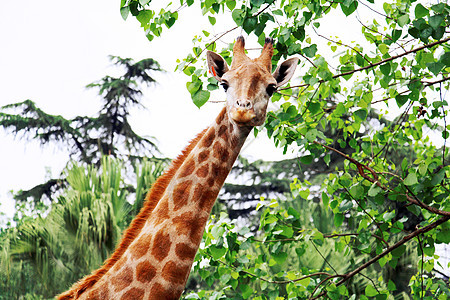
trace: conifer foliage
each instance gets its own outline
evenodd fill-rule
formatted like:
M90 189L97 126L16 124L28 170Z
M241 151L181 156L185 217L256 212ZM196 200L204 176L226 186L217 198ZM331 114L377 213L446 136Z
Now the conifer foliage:
M0 108L0 127L19 137L28 141L37 139L43 146L52 143L69 150L70 159L87 164L99 165L103 154L133 162L144 157L151 157L158 151L153 138L142 137L133 130L129 122L130 109L134 107L143 107L140 101L143 94L143 87L156 82L152 74L162 71L157 61L149 58L136 62L129 58L121 58L117 56L110 56L111 61L119 68L123 69L123 75L116 77L106 76L97 82L89 84L87 88L98 89L101 101L101 110L94 116L78 116L72 119L67 119L62 116L48 114L38 107L32 100L6 105ZM24 201L31 197L37 202L44 196L50 199L50 195L58 189L64 181L57 178L38 185L27 191L21 191L16 195L16 199Z

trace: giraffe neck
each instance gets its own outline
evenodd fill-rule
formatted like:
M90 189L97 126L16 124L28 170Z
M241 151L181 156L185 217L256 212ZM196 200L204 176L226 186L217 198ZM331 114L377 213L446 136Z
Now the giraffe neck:
M102 299L106 298L123 299L178 299L183 291L208 218L217 196L251 129L234 125L229 120L225 107L217 118L213 125L206 129L200 139L195 141L195 145L186 155L183 162L174 173L153 211L143 225L140 231L111 269L106 272L92 287L81 295L81 299Z

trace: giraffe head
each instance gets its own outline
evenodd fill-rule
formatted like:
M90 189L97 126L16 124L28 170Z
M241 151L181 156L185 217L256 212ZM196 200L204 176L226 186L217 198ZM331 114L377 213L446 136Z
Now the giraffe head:
M209 71L219 82L224 89L227 95L227 110L230 120L238 126L255 126L262 125L265 119L267 107L269 99L276 90L290 80L295 70L298 63L298 58L291 58L285 61L278 66L275 72L271 73L272 68L273 42L273 38L266 38L264 47L260 56L255 59L251 59L245 54L244 47L245 44L244 39L241 35L237 40L233 48L233 58L230 68L220 55L210 51L207 52L207 59Z

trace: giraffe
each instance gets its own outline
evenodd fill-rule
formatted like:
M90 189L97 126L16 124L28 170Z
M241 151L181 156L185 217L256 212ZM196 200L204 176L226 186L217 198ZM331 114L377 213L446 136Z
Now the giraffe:
M206 52L209 71L225 90L227 98L226 104L211 126L207 128L195 137L174 161L166 172L159 177L147 195L143 208L125 232L116 250L102 267L73 285L70 290L58 296L58 299L170 299L178 299L183 292L195 256L202 238L204 229L213 205L220 190L247 137L254 126L262 125L265 119L269 98L277 88L290 80L298 63L298 58L291 58L280 64L272 75L273 39L267 37L260 57L251 60L246 54L244 38L240 35L233 46L233 58L230 68L220 55L210 51Z

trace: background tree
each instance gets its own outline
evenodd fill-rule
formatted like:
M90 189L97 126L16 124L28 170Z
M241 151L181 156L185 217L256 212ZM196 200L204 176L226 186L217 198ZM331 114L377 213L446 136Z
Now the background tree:
M101 108L95 117L79 116L72 119L67 119L59 115L50 115L43 111L30 100L3 106L0 110L0 126L11 133L28 141L37 140L43 145L54 143L69 150L70 159L87 164L99 164L103 155L108 155L126 160L132 163L145 157L152 157L158 151L153 138L142 137L133 131L129 122L129 112L132 107L144 107L140 101L143 93L142 88L155 82L151 73L162 71L158 63L150 58L135 62L129 58L124 59L116 56L110 56L111 61L118 67L124 70L124 74L118 77L106 76L99 81L86 87L98 89L102 100ZM51 196L64 182L64 178L55 178L26 191L21 191L15 195L15 200L26 201L31 197L36 202L40 201L43 196L51 200Z
M74 162L68 169L66 174L67 187L62 190L58 198L45 213L36 210L34 216L23 213L21 218L17 218L16 226L0 230L0 299L21 299L22 296L51 298L67 289L70 285L100 266L114 251L123 231L140 208L146 191L162 172L164 165L147 159L136 166L136 182L130 186L126 179L127 170L122 162L109 156L103 156L100 167L93 165L81 165Z
M130 13L140 22L150 40L161 35L177 23L178 17L190 6L197 5L218 34L212 36L206 28L194 38L193 52L179 62L178 68L191 78L187 86L195 105L200 107L209 99L211 91L217 88L217 82L208 78L202 55L206 49L220 52L225 59L231 59L230 46L235 36L243 32L263 43L266 36L276 37L274 64L282 57L298 55L303 58L297 80L289 87L281 89L271 98L278 108L269 113L264 128L255 129L255 134L263 130L285 151L295 149L303 162L323 160L328 165L332 154L340 156L344 163L335 167L323 180L319 192L320 202L329 213L335 229L331 233L313 223L313 228L301 222L302 212L294 204L284 207L274 200L262 200L257 207L261 214L258 232L247 232L241 224L231 222L223 215L208 226L196 269L203 280L215 287L189 294L186 298L254 298L259 299L296 298L308 299L349 297L385 299L394 295L401 289L387 276L383 279L369 271L375 267L387 274L389 268L395 268L411 249L417 252L417 272L410 280L409 296L422 299L444 299L450 295L446 283L436 277L435 244L450 242L448 221L450 217L448 149L446 145L449 127L446 120L447 101L444 96L449 84L450 58L448 29L450 8L446 3L425 3L406 0L379 4L371 1L275 1L271 0L231 1L190 0L166 6L158 14L152 1L122 0L121 13L125 19ZM331 17L355 18L362 34L352 37L353 42L320 31L322 22L338 23ZM322 247L330 242L339 260L334 263L324 255L322 267L295 265L298 259L310 251L324 253ZM293 180L290 188L295 200L312 201L312 184L306 180ZM390 120L390 125L371 124L365 135L365 123L373 112ZM368 280L361 291L351 291L348 283L363 278ZM220 27L224 19L232 20L236 26L227 28ZM406 215L400 216L400 208L417 216L414 222ZM350 269L341 268L340 262L351 262ZM330 126L341 138L324 130ZM337 99L335 106L322 99ZM219 41L226 43L224 49L217 49ZM405 225L417 222L417 226L408 229ZM254 248L260 248L265 253L256 254ZM364 19L357 17L366 12Z

